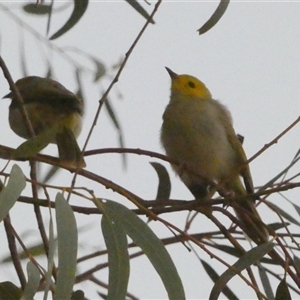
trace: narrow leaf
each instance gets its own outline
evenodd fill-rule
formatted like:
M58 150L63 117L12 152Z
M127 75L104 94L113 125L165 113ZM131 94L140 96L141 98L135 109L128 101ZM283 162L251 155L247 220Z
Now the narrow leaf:
M275 300L292 300L292 299L287 286L286 281L284 278L279 284L277 288L276 293Z
M150 163L155 170L157 174L159 179L159 183L156 198L157 200L168 199L170 198L171 188L171 183L169 175L165 167L159 163L154 162L150 162Z
M48 37L49 33L51 24L53 12L53 9L54 1L51 1L51 4L48 6L50 6L49 8L48 17L46 30L46 34Z
M273 223L267 224L268 227L275 231L280 229L283 228L287 227L291 224L287 222L280 223L282 222L275 222Z
M56 166L51 166L47 171L43 179L42 178L42 183L44 184L50 181L50 179L51 179L56 175L59 170L60 170L62 169Z
M209 264L202 260L200 260L204 268L208 275L212 280L214 283L219 279L219 275L217 273ZM238 298L229 287L225 286L222 291L225 296L230 300L238 300Z
M289 214L280 208L276 205L267 201L270 206L276 211L280 213L280 215L292 223L297 225L300 226L300 223L294 218Z
M71 297L72 292L75 278L76 268L77 251L78 241L78 234L74 214L70 206L61 193L58 193L56 197L55 203L56 219L57 226L58 248L58 271L57 278L56 291L54 295L54 300L67 299Z
M22 172L22 171L18 165L13 165L7 185L4 187L0 193L0 222L6 217L9 211L13 206L21 194L26 185L25 177L24 176Z
M143 221L135 214L130 210L124 206L115 202L107 201L104 203L99 203L96 200L95 203L100 210L105 209L105 213L113 220L121 225L126 234L132 239L134 243L140 247L147 256L161 278L168 294L168 299L185 299L184 289L180 278L176 268L172 260L163 243Z
M109 280L107 300L121 299L125 299L126 297L127 290L129 278L129 258L127 244L127 238L125 233L122 227L117 220L115 220L105 213L102 218L101 224L104 238L108 253L109 275Z
M287 200L288 202L292 204L296 211L299 216L300 216L300 207L292 202L293 201Z
M145 18L148 20L150 16L144 8L140 5L138 1L134 0L124 0L129 4L139 13ZM150 23L154 24L156 23L152 20L151 19Z
M52 281L52 273L54 264L55 246L55 241L53 224L53 220L51 210L50 212L49 232L49 245L48 262L48 266L47 271L45 274L45 281L44 294L44 298L42 299L46 300L48 299L48 295Z
M27 265L27 269L28 279L24 292L22 296L22 300L32 300L38 289L40 280L40 274L38 269L30 260Z
M218 250L223 251L228 254L234 256L238 258L242 257L241 256L240 252L236 249L230 246L226 245L221 245L222 244L218 245L213 246ZM276 262L272 259L265 257L263 257L260 261L264 263L269 264L278 265L278 262Z
M23 6L23 10L28 13L31 14L40 15L44 15L49 13L51 9L51 5L43 4L38 4L29 3L31 4L26 4Z
M292 161L287 167L274 177L270 180L264 185L258 189L258 192L263 191L270 187L272 187L275 182L280 178L283 176L284 177L293 166L299 161L300 157L297 157L298 152Z
M96 71L94 77L94 82L96 82L106 74L106 69L104 65L97 57L90 55L90 59L94 62L96 69Z
M265 292L268 298L270 299L274 299L274 296L272 288L270 282L269 277L267 275L266 271L260 265L258 269L261 281L262 284Z
M84 295L84 292L82 290L78 290L74 292L73 291L71 298L71 300L84 300L86 299Z
M41 241L41 243L28 247L26 252L22 250L18 253L20 260L28 259L28 256L27 251L30 252L31 255L35 257L41 256L45 256L45 250L44 245ZM11 255L7 255L0 261L4 263L5 263L13 261L12 260Z
M54 34L50 37L50 40L56 39L65 33L73 27L81 18L84 14L87 8L89 0L73 0L74 2L74 8L72 13L69 19L61 29L60 29Z
M124 148L123 133L123 131L121 125L113 107L108 98L106 100L104 103L104 104L111 119L113 123L119 134L119 144L121 148ZM122 154L123 162L124 166L126 166L126 154L124 153Z
M258 261L267 253L271 251L274 245L273 244L271 240L270 242L264 243L252 249L246 253L230 268L225 271L220 277L215 284L210 294L209 300L217 299L229 280L237 274L250 266Z
M106 102L105 100L104 104L111 119L116 129L120 131L121 130L121 126L117 116L115 112L115 110L112 106L112 105L109 100L110 99L106 99Z
M237 249L227 245L218 244L220 245L215 245L215 248L226 253L236 257L240 258L241 254Z
M213 14L210 18L198 31L200 35L206 32L216 25L217 23L221 18L225 12L229 4L230 0L220 0L220 2L217 8Z
M7 281L5 282L1 282L0 285L0 300L18 300L20 299L22 295L22 291L16 286L12 283Z
M299 258L295 255L293 255L293 259L295 264L298 269L299 271L300 269L300 258Z
M47 130L46 130L22 143L13 153L13 157L16 158L29 158L34 156L43 149L50 143L55 139L55 136L59 128L59 126L54 126Z
M20 34L19 41L19 48L20 54L19 58L20 62L20 66L22 73L22 74L24 77L28 76L28 59L26 59L26 55L27 51L25 49L25 39L24 34Z

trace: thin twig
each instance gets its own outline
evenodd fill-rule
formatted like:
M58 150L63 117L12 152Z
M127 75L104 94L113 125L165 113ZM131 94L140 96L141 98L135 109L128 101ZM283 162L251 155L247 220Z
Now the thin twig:
M110 92L115 83L117 83L122 72L134 49L145 31L153 18L159 7L162 1L163 0L158 0L150 16L147 20L145 24L139 33L131 46L125 55L125 57L119 68L117 73L111 83L106 90L99 101L99 105L95 115L94 120L91 126L91 128L86 139L83 149L84 152L87 147L87 145L90 139L94 129L97 123L99 115L103 105L107 99L108 95Z
M39 205L38 205L34 203L34 210L39 230L43 243L46 255L48 256L49 250L49 243L44 224L43 219ZM38 185L36 184L37 180L36 166L36 162L32 160L30 160L30 176L32 181L31 185L32 189L33 199L38 199Z
M248 164L258 157L259 156L265 151L273 145L277 143L281 137L282 137L296 125L300 122L300 117L299 117L284 130L270 142L266 144L256 153L249 159L247 161Z
M13 96L18 101L19 107L19 109L22 117L31 137L35 137L35 133L33 127L31 123L25 107L24 102L20 93L14 82L10 73L4 61L0 54L0 66L7 81L9 84L11 92L12 90Z
M10 252L12 260L22 288L24 291L24 289L26 285L26 279L21 263L18 251L16 246L14 234L11 231L11 221L9 216L8 214L4 220L4 225L7 238Z
M125 57L123 61L120 66L118 71L111 83L106 90L99 101L98 109L97 110L94 119L82 150L84 152L87 147L89 141L96 126L103 105L107 100L108 95L110 92L115 83L117 83L122 72L134 49L137 44L153 18L159 7L162 1L163 0L158 0L154 7L154 8L151 14L147 20L145 24L139 33L131 46L125 55ZM75 184L77 175L77 171L76 171L73 177L72 183L71 184L71 188L76 185ZM71 194L69 194L68 199L69 201L69 198Z
M13 97L17 97L16 98L19 104L19 108L23 119L26 126L31 136L34 137L35 133L29 118L25 107L24 102L18 90L4 61L0 55L0 66L3 71L3 73L9 84L10 88L13 93ZM38 225L39 230L44 244L46 253L48 253L48 241L43 222L42 217L39 206L34 204L34 209ZM36 162L32 160L30 162L31 170L30 175L31 173L31 178L33 182L37 182L36 171ZM32 183L33 198L38 198L36 184Z

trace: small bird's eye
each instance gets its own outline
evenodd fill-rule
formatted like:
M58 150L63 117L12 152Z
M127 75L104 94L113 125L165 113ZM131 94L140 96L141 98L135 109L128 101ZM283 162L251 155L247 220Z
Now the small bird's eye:
M188 84L191 88L195 88L195 84L193 82L189 81Z

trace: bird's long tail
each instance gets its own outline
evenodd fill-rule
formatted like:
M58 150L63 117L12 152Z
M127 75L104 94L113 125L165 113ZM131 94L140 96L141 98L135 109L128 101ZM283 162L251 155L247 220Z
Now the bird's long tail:
M254 200L250 195L248 195L238 176L235 180L230 180L230 185L226 184L226 188L235 192L237 199L241 195L241 199L237 201L232 205L238 218L240 221L243 228L244 233L252 240L256 243L260 244L268 241L269 236L266 225L263 222L256 208Z

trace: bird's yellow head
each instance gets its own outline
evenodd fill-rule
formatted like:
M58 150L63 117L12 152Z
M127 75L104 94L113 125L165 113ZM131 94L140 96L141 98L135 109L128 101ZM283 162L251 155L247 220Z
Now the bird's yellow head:
M210 92L203 82L202 82L198 79L192 76L188 75L179 75L174 72L170 69L166 67L166 69L168 72L170 76L172 81L171 85L171 89L172 93L176 93L181 95L184 96L189 96L198 97L204 99L211 99L212 97Z

